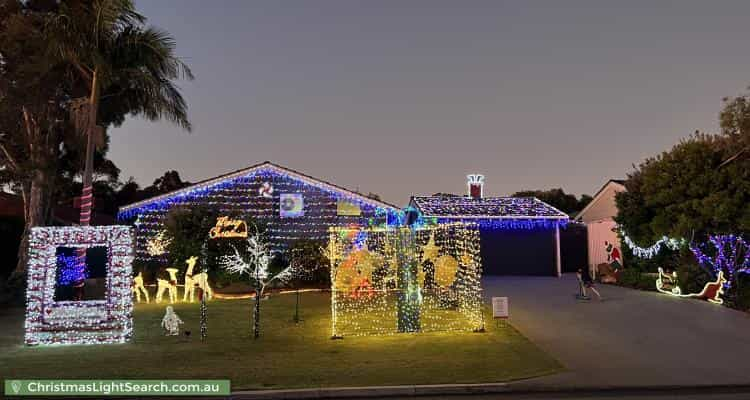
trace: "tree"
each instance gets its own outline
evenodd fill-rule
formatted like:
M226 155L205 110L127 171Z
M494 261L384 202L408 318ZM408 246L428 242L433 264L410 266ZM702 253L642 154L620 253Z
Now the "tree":
M750 232L750 209L746 206L750 200L750 172L743 170L743 163L733 163L721 168L717 168L726 158L726 138L716 135L696 134L674 146L671 150L646 160L636 170L629 174L625 184L627 191L616 195L618 214L615 219L636 243L652 243L664 236L703 239L709 234Z
M722 133L729 138L729 151L728 156L720 166L723 166L733 162L741 157L747 160L747 156L750 152L750 94L745 94L734 98L723 98L724 107L719 116L719 120Z
M47 34L51 54L60 61L73 67L88 89L87 95L72 100L71 115L77 129L86 140L85 166L82 179L83 183L81 214L81 225L88 224L92 204L84 200L92 194L93 161L95 149L104 143L104 128L110 123L122 123L125 114L135 114L154 120L165 118L190 131L190 124L187 118L187 105L173 81L179 78L194 79L190 70L174 53L175 41L166 32L150 27L145 27L146 18L135 10L133 2L129 0L72 0L61 3L57 14L51 21ZM101 108L117 118L107 121L99 112Z
M46 43L44 30L54 3L40 1L5 1L0 8L0 183L21 194L24 205L24 233L19 252L17 268L11 277L12 281L22 281L25 276L27 237L31 227L45 225L49 219L61 154L72 145L72 131L66 108L70 93L73 89L72 82L66 79L67 71L50 63L44 54Z
M164 226L166 232L165 237L169 243L166 247L168 264L179 269L183 268L186 259L201 254L202 248L207 239L209 231L215 224L218 213L210 208L201 206L194 206L190 207L174 207L167 213ZM200 261L206 263L209 261L204 259Z
M174 207L168 212L164 223L166 247L166 260L169 265L182 270L186 267L185 262L189 257L202 255L200 269L206 268L213 282L220 284L237 279L219 267L220 257L230 251L232 246L241 246L244 242L244 238L225 238L209 239L209 232L216 224L219 213L210 207L198 205L193 205L189 207ZM231 220L243 220L247 226L257 226L252 218L239 215L228 215ZM151 269L161 267L160 263L155 263L147 266ZM153 273L158 271L149 270Z
M287 251L288 255L287 257L293 265L296 272L295 277L301 281L308 281L317 284L321 284L327 288L330 284L330 263L326 256L324 251L325 243L321 241L304 239L300 239L295 241Z
M128 114L143 116L152 120L166 118L190 129L186 116L186 104L172 81L179 77L193 78L189 69L174 56L174 40L162 31L144 27L145 18L135 12L130 1L106 0L32 1L8 0L0 8L0 183L20 193L24 199L25 231L13 277L20 280L25 277L27 237L30 227L47 224L58 188L61 166L71 165L63 159L81 160L71 155L81 153L80 148L86 147L83 180L86 193L97 190L92 184L97 155L102 156L106 150L106 131L102 127L121 124ZM91 208L90 202L85 202L81 215L88 215ZM84 133L84 137L75 134L76 127Z
M591 201L591 196L583 195L578 200L575 195L565 193L562 188L554 188L556 189L542 190L529 190L516 192L511 196L516 197L535 197L544 202L570 215L572 215L581 210Z
M112 207L116 209L121 206L133 203L139 201L186 187L192 184L181 179L178 171L171 170L166 172L163 176L154 180L153 184L143 188L131 177L123 183L119 184L119 189L115 192L111 201L113 202ZM97 188L94 186L95 194Z
M225 269L231 273L242 275L245 274L249 277L255 289L255 294L253 318L253 336L256 340L260 335L260 302L266 287L275 280L286 281L292 277L292 267L288 266L275 274L269 270L272 257L267 244L256 228L255 234L248 236L246 247L242 253L234 246L231 246L232 250L228 255L222 256L221 262Z
M178 171L173 170L165 171L164 175L154 180L153 184L144 188L141 192L142 198L149 198L183 188L192 184L186 181L182 181Z
M322 284L325 288L330 288L330 263L326 255L326 250L322 241L301 239L294 242L288 251L288 257L291 268L292 267L294 280L293 284L296 289L295 314L293 319L296 323L300 321L299 313L300 297L300 289L304 281L312 282L315 284Z

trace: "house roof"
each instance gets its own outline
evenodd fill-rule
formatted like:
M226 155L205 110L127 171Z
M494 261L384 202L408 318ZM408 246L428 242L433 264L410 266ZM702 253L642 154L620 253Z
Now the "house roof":
M212 190L235 179L254 175L263 172L271 172L288 176L324 190L337 193L352 200L378 207L399 210L397 206L378 200L370 198L359 193L307 175L286 167L275 164L269 161L261 163L212 178L201 181L180 189L121 207L118 214L127 213L162 202L174 200L178 202L182 197L206 194Z
M476 218L509 219L569 219L568 215L552 206L534 197L486 197L477 199L466 196L449 197L445 196L416 196L411 198L413 206L417 208L424 217L472 219Z
M576 220L581 220L582 216L591 209L594 204L598 202L605 191L605 189L611 185L614 185L617 191L625 191L625 180L619 179L610 179L598 190L591 200L575 217Z

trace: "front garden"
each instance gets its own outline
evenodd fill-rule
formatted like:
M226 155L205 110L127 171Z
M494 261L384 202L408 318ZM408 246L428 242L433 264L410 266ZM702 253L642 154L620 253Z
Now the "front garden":
M301 323L294 324L295 295L291 294L275 294L263 302L263 335L253 341L250 324L251 300L215 300L208 302L208 336L204 343L199 338L199 303L176 303L173 308L184 322L179 336L165 336L161 325L165 304L136 304L134 314L134 333L131 343L106 345L42 346L29 347L23 345L24 308L8 308L0 310L0 376L7 378L29 378L92 379L96 378L147 379L170 378L231 379L232 390L282 388L415 384L464 383L508 381L556 373L563 367L510 326L499 327L488 321L485 333L459 332L443 332L357 337L347 337L342 340L331 340L331 300L328 291L302 294ZM485 320L491 321L490 311L485 309Z

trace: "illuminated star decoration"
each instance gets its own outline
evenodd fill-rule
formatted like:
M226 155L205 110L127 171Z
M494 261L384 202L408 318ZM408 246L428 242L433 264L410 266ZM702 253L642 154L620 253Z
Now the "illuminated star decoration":
M422 262L432 261L434 263L438 256L441 249L441 247L435 244L434 233L431 233L429 239L428 243L422 247Z
M463 265L468 267L469 266L473 265L474 259L472 255L467 253L461 256L461 262Z
M165 238L165 231L160 231L157 235L147 242L147 251L149 255L154 256L158 256L164 254L166 251L166 247L171 243L171 239Z

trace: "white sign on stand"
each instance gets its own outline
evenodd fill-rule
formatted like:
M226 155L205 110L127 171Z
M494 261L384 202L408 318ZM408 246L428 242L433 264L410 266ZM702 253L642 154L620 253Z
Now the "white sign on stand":
M493 318L507 319L509 316L509 312L508 297L492 297Z

